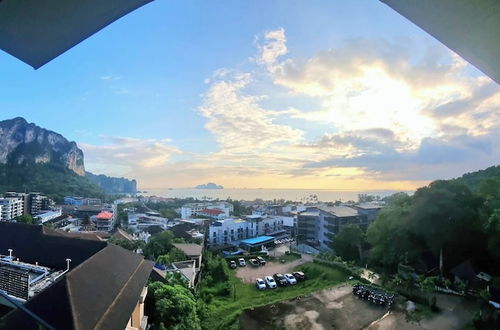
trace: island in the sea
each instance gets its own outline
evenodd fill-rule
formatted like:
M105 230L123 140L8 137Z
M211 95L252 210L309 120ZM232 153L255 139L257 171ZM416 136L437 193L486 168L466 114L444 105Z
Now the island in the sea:
M206 184L197 185L195 188L196 189L223 189L225 188L221 185L218 185L214 183L210 182Z

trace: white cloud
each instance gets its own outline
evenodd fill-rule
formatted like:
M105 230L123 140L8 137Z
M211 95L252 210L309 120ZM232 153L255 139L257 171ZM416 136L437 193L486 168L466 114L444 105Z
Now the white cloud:
M112 175L129 175L142 169L147 169L156 168L164 166L168 163L172 156L182 154L182 151L176 147L171 145L169 139L141 139L125 137L102 137L108 143L102 145L78 144L83 149L86 160L86 164L90 164L89 171L96 170L105 174Z
M207 119L206 128L213 134L224 152L253 153L261 149L267 148L276 143L288 143L301 140L303 134L300 130L284 125L273 123L273 112L265 109L258 104L265 96L246 95L244 91L245 87L251 82L251 74L247 73L230 72L226 70L216 72L216 73L208 91L204 96L203 102L198 111Z

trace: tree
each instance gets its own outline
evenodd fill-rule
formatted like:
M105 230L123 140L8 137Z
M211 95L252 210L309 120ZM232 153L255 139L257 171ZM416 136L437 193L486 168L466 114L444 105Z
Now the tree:
M354 260L358 259L359 261L363 261L363 246L366 242L365 235L359 226L354 224L349 224L342 227L338 234L336 234L333 238L332 246L336 253L341 256L345 260Z
M19 216L15 218L16 221L20 223L33 224L37 224L38 222L37 220L32 217L32 216L28 214L24 214L24 215Z
M173 236L172 232L168 231L164 231L150 238L148 242L145 246L143 251L145 256L151 259L155 260L161 255L168 254L173 247Z
M196 330L201 329L200 320L197 313L197 304L193 295L186 287L177 284L171 285L164 284L160 282L153 282L147 287L150 291L148 295L154 306L153 322L155 327L182 330Z
M383 266L387 272L392 272L396 270L399 263L402 262L408 263L416 253L410 243L407 230L407 223L412 201L411 197L404 193L399 193L386 198L387 206L381 209L375 221L367 228L367 242L371 245L370 254L370 261Z
M167 253L156 258L157 263L159 263L165 265L171 264L173 262L186 260L187 257L185 253L181 250L174 247Z
M455 181L434 181L429 186L418 189L414 196L408 223L410 232L417 237L422 246L437 257L443 253L445 266L449 268L461 262L466 259L481 255L486 250L485 246L484 227L478 212L483 203L483 199L473 194L467 186Z

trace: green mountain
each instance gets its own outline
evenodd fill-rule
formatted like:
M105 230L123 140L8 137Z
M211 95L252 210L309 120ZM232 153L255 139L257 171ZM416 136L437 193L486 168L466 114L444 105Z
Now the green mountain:
M500 180L500 165L498 166L492 166L488 168L474 172L464 174L464 175L456 180L468 186L472 190L476 190L481 186L482 182L489 179Z
M69 141L59 134L42 128L28 122L23 118L15 118L8 120L0 121L0 192L10 191L29 192L41 192L59 201L65 196L70 195L89 197L104 197L104 192L100 187L90 182L85 176L84 157L83 153L74 142Z

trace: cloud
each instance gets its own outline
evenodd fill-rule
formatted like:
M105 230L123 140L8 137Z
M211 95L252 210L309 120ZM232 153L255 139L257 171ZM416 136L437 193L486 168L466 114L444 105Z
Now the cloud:
M246 95L244 91L245 87L251 82L251 74L247 73L229 72L225 70L219 71L215 74L208 91L204 96L202 105L197 109L207 120L205 127L214 135L221 148L227 152L252 153L278 143L287 143L300 140L303 134L300 130L284 125L280 125L273 122L273 112L268 111L258 104L265 96Z
M448 140L444 140L430 137L423 139L417 149L408 151L404 150L398 151L395 147L379 146L377 141L372 141L371 146L376 148L357 154L345 156L335 156L315 162L310 162L304 165L305 168L327 168L344 167L362 169L380 180L431 180L439 178L449 178L458 176L467 171L494 165L500 156L500 149L496 142L499 135L489 135L472 137L466 135L454 137ZM355 144L356 150L361 150L369 143L363 140L360 146Z
M258 62L266 66L270 71L274 70L276 62L278 58L284 55L288 52L286 44L286 40L285 31L282 27L280 29L269 31L264 35L264 42L258 45L259 55L257 59Z
M86 160L86 164L91 164L90 170L94 169L109 175L129 175L141 169L149 169L161 167L168 163L172 156L184 153L176 147L171 145L169 139L141 139L125 137L102 137L103 141L107 143L102 145L78 144L84 151Z

